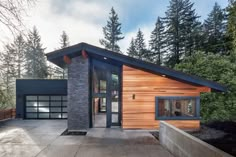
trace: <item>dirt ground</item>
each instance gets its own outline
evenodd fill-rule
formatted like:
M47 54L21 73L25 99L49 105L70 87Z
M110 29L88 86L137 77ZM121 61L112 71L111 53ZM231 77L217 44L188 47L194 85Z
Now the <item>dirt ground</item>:
M236 156L236 122L228 121L224 122L214 122L207 124L201 124L201 128L199 132L197 132L189 133L196 137L218 148L234 156Z

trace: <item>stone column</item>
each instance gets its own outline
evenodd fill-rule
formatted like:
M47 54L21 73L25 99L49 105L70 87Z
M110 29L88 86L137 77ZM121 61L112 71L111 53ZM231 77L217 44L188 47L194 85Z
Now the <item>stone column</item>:
M72 58L72 63L68 65L68 117L68 130L71 131L86 131L89 127L89 60L85 59L81 56L77 56L79 57Z

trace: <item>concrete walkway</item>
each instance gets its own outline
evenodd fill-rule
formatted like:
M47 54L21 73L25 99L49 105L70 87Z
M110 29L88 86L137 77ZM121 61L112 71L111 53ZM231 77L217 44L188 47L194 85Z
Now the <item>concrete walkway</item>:
M0 122L0 157L112 157L173 157L170 153L160 146L159 142L148 132L144 131L123 131L120 129L90 129L86 136L59 136L66 128L66 120L10 120Z

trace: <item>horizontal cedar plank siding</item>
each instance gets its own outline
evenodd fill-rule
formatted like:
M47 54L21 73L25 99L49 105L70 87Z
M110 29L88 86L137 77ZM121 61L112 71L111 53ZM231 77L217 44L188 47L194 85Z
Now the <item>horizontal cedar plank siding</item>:
M123 103L122 110L122 127L125 129L159 129L159 121L155 119L155 97L158 96L199 96L201 92L210 92L210 88L201 86L196 86L181 82L154 74L137 69L126 66L123 66L122 99ZM176 126L183 129L198 129L200 125L199 120L168 120L167 122ZM133 94L135 94L135 99L133 99Z
M159 120L154 121L148 120L148 123L147 120L141 121L139 123L135 123L138 121L131 120L129 121L124 121L123 125L127 126L129 127L122 127L125 129L159 129ZM167 122L181 129L192 130L198 130L200 127L200 121L198 120L164 120ZM145 124L145 128L144 126Z

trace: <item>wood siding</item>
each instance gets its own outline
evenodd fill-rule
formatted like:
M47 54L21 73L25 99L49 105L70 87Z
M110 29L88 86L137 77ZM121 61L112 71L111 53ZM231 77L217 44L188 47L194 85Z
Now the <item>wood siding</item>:
M122 97L123 95L122 102L123 100L122 107L122 127L126 129L129 128L135 129L139 128L146 129L159 129L159 121L155 119L155 97L158 96L199 96L201 92L210 92L210 88L201 86L196 86L182 82L158 75L147 72L137 69L126 66L123 66L123 86ZM198 120L168 120L168 122L180 128L191 129L198 129L200 124Z

